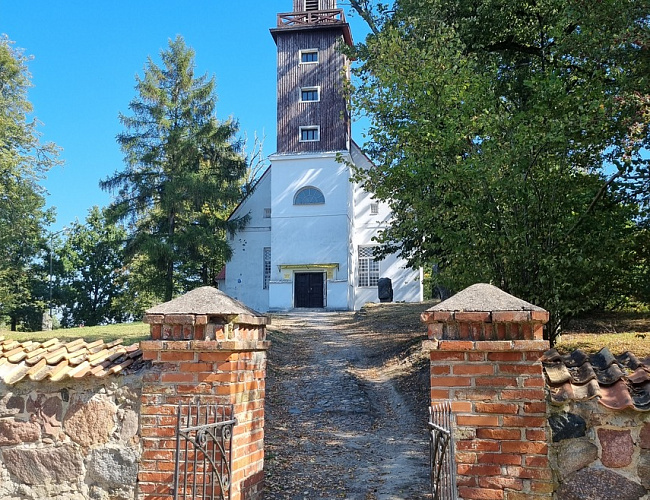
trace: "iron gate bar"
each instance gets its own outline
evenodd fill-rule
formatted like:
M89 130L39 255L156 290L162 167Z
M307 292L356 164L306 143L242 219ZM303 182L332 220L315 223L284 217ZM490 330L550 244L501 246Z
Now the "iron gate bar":
M430 444L431 490L433 500L457 500L455 450L452 432L452 411L450 401L429 407L430 418L428 423Z
M184 405L180 403L178 408L174 486L174 500L188 499L188 454L192 443L192 487L191 499L215 499L215 478L218 482L219 488L219 500L229 500L231 496L231 469L233 428L237 421L233 416L233 405L201 405L200 403ZM197 497L197 470L201 470L202 484L202 492ZM184 461L182 492L179 488L181 469L181 453ZM183 410L186 406L187 410L185 424L183 424ZM202 461L200 469L198 457L200 451L202 457ZM181 452L181 441L184 437L184 447ZM196 413L191 412L194 405Z

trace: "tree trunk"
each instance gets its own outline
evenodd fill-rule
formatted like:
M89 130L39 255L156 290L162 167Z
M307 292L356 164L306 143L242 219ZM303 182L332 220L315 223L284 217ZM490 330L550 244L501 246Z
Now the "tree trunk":
M173 294L174 266L174 262L173 258L170 258L167 263L165 286L165 291L164 300L167 302L173 299ZM168 235L169 237L168 244L171 248L172 252L169 253L173 255L174 247L174 243L173 242L174 238L175 226L175 212L171 211L169 214L169 228Z

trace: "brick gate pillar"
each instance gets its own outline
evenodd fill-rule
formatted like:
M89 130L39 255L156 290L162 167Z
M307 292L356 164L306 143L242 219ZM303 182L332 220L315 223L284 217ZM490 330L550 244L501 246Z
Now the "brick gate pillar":
M140 342L144 359L152 360L153 368L146 376L141 399L141 431L143 451L138 478L138 500L172 500L175 458L178 403L204 403L233 405L236 424L233 431L231 480L233 500L255 500L262 497L264 450L264 410L266 363L266 351L270 344L266 339L267 316L261 316L213 287L202 287L169 302L150 309L145 314L144 321L150 324L151 340Z
M548 320L548 312L510 295L491 285L477 284L424 312L421 319L428 324L428 338L424 348L430 351L431 404L450 400L452 406L456 455L458 494L463 499L531 500L552 497L553 486L548 454L544 381L540 359L550 344L543 340L543 326Z

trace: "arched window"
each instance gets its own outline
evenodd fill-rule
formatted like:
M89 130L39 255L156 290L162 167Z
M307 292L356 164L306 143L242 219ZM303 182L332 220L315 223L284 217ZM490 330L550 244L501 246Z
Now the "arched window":
M294 205L306 205L325 204L325 198L322 192L318 189L314 187L304 187L299 190L296 194L294 198Z

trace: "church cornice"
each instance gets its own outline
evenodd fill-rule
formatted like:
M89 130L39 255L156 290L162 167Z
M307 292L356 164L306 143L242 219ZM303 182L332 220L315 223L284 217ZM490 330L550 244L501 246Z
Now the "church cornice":
M316 159L323 159L336 158L340 156L347 160L350 160L350 151L344 150L339 151L325 152L293 153L286 154L282 153L276 153L269 156L269 161L289 161L293 160Z

